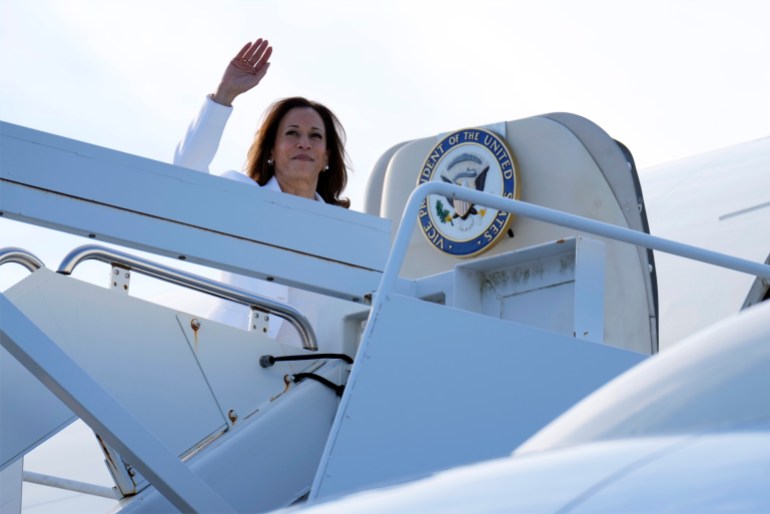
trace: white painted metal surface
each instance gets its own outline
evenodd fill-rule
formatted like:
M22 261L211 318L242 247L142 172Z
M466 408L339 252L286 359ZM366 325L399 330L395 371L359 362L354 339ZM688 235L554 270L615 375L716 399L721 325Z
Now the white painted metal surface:
M192 450L201 442L226 429L227 418L218 405L207 380L201 371L194 350L188 343L174 312L134 298L41 269L6 292L7 299L24 312L35 326L55 340L59 348L68 353L75 362L138 419L178 457Z
M449 305L505 320L513 321L576 338L599 343L604 343L604 318L605 246L601 241L578 237L459 264L452 275L454 279L454 291Z
M179 510L195 512L233 512L232 507L178 460L173 453L124 408L15 306L4 295L0 295L0 312L3 318L3 324L0 328L0 341L5 348L40 380L45 384L109 443L129 459Z
M104 410L84 413L66 384L55 390L110 446L155 486L128 503L131 512L150 512L191 509L190 505L183 506L170 489L188 487L181 468L169 462L147 475L147 466L156 466L144 451L157 452L159 443L173 459L184 458L188 467L239 511L262 511L288 505L308 491L339 401L333 390L309 380L296 385L286 384L285 376L313 370L340 385L348 377L341 364L322 365L314 360L278 364L266 369L259 366L261 355L315 354L280 344L259 334L234 329L188 314L180 313L41 269L6 292L2 331L11 334L21 324L13 314L19 305L24 311L24 323L51 334L58 344L89 381L97 380L101 393L85 389L76 394L97 398L107 395L133 422L118 417L120 426L94 424L93 417L104 415ZM118 442L105 430L122 431L124 423L140 424L147 437L132 440L139 446L127 448L128 441ZM238 494L242 489L241 476L249 476L259 483L247 494ZM202 510L206 512L219 512L208 498ZM20 383L10 390L24 398ZM134 324L123 323L127 319L142 320ZM83 317L86 313L94 319L87 323ZM3 346L14 343L4 336Z
M312 498L323 498L471 462L505 455L566 408L614 376L644 359L644 355L536 329L526 325L503 321L394 294L388 294L376 303L360 350L312 491Z
M770 419L770 404L766 400L765 392L770 388L770 335L770 304L765 302L733 316L683 341L658 357L642 364L595 393L518 449L517 455L598 441L636 437L650 437L671 434L691 434L709 431L729 430L739 426L747 426Z
M11 465L41 443L75 420L76 416L63 404L36 378L3 348L0 348L0 432L2 439L0 446L0 471ZM5 323L4 319L0 326Z
M22 488L23 466L23 459L18 459L13 463L0 471L0 514L20 514L22 505Z
M308 380L285 389L284 377L309 368L338 385L347 381L348 367L338 362L287 364L257 370L258 355L289 351L261 335L225 327L190 313L172 311L40 270L3 296L2 340L35 375L89 423L154 485L121 502L122 512L221 511L264 511L286 506L309 492L316 499L505 454L574 402L656 349L655 316L646 251L630 245L647 246L770 278L770 267L624 229L640 227L639 200L628 176L608 174L627 165L614 141L586 120L556 115L506 124L528 174L525 202L507 201L433 183L418 189L403 217L387 266L383 265L390 246L389 222L268 192L7 124L0 125L0 212L9 217L206 264L260 278L267 277L314 292L319 300L318 334L321 344L355 352L367 310L331 304L377 292L341 408L333 390ZM515 239L497 246L488 258L451 264L434 253L416 260L411 235L421 197L433 193L460 197L518 214ZM616 480L623 467L654 452L680 464L671 442L657 439L611 450L603 440L566 476L557 470L561 495L553 495L557 503L601 480ZM395 146L387 156L388 173L377 174L387 186L380 207L390 210L415 182L398 184L424 143ZM637 387L636 407L664 397L654 383ZM529 469L515 475L523 493L537 485L521 477L548 478ZM714 462L725 464L754 455L714 451ZM548 270L534 283L525 284L515 270ZM586 237L557 242L576 233L604 237L606 253ZM6 464L45 437L46 433L27 438ZM638 353L604 344L608 317L613 322L609 344L642 350ZM722 440L704 439L702 447L725 448ZM604 220L571 217L546 205ZM534 316L521 313L528 302L539 303ZM686 458L696 461L702 454L694 443ZM729 220L762 210L734 211ZM270 225L253 227L252 219L270 219ZM487 474L483 485L504 483ZM633 304L632 324L622 314ZM406 278L398 277L406 255ZM563 186L555 190L543 186L549 181ZM651 465L649 475L666 472ZM55 422L40 424L53 432ZM693 395L705 384L694 382Z
M587 119L572 114L558 113L507 122L504 135L519 165L521 201L636 230L643 230L645 213L641 192L634 185L635 173L619 145L599 127ZM605 325L604 331L606 343L645 352L657 350L657 308L655 304L654 267L648 251L606 239ZM391 218L397 227L409 196L414 188L428 153L437 142L436 135L405 142L385 161L379 161L368 187L383 193L380 204L367 203L368 212ZM582 232L522 216L515 216L511 224L512 232L486 254L496 255L574 236ZM418 229L409 238L409 246L401 273L410 278L424 277L452 269L456 263L454 258L435 251ZM370 205L379 209L369 211Z
M648 513L653 512L767 512L770 508L767 468L770 457L770 409L764 395L770 383L770 344L770 304L764 303L715 325L640 364L585 399L522 446L512 456L447 471L403 485L366 492L299 510L310 513L459 512L585 513L606 512Z
M277 401L249 418L242 419L224 436L185 463L218 493L229 501L238 512L265 512L284 507L302 498L308 491L322 454L339 400L332 390L307 379L292 387ZM122 504L121 514L137 513L150 514L173 512L173 506L157 488L148 488ZM345 366L332 361L316 372L334 382L346 375ZM286 372L292 368L282 363L275 366Z
M375 514L409 512L429 514L463 513L592 514L599 512L619 512L635 514L648 514L652 512L670 512L715 514L726 512L762 513L770 511L770 499L767 493L767 463L770 458L770 437L763 431L666 437L602 442L527 457L498 459L437 474L403 485L367 491L325 503L312 504L285 512L300 512L304 514Z
M390 242L390 223L385 220L283 194L252 188L233 181L200 173L6 123L0 121L0 183L3 191L0 209L6 217L123 245L259 278L271 277L284 284L323 292L346 299L359 299L376 288Z

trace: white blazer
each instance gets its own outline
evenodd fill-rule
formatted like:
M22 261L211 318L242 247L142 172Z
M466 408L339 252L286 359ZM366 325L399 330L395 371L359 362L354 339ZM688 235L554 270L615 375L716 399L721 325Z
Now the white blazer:
M174 164L210 174L209 167L218 149L225 126L234 108L219 104L207 97L197 116L192 120L184 137L176 147L173 160ZM266 281L222 271L220 279L224 283L285 303L289 303L308 317L312 323L317 317L313 295L305 291ZM250 309L246 306L218 299L216 305L207 313L207 318L242 329L248 329ZM294 328L280 318L273 315L269 321L267 335L283 342L299 345L299 338ZM261 187L255 181L243 173L233 170L229 170L218 175L256 187ZM281 191L278 181L273 176L263 187L270 190ZM317 192L316 201L324 201Z

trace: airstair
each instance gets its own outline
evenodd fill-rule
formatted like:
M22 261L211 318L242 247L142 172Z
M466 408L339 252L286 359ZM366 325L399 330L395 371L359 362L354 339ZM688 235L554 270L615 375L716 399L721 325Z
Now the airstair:
M309 499L318 500L507 454L577 401L657 350L657 312L652 248L756 273L751 264L647 235L643 201L630 154L590 121L560 113L491 126L514 150L523 186L520 201L435 181L415 187L421 166L438 139L434 136L397 145L384 154L372 173L365 214L320 204L0 122L0 211L4 217L89 238L89 244L75 249L53 270L29 251L11 247L0 251L0 274L7 263L24 266L30 274L0 295L1 430L0 467L6 510L18 510L22 478L114 497L118 512L265 512ZM421 204L433 194L515 214L505 237L484 254L461 259L436 252L417 225ZM115 485L106 491L23 470L23 457L79 417L93 430ZM244 330L128 294L135 273L249 307L253 314L252 330ZM313 313L176 268L168 257L299 289L314 297ZM277 316L294 328L299 344L282 342L263 334L258 319ZM73 270L87 259L100 262L109 278L106 288L74 278Z

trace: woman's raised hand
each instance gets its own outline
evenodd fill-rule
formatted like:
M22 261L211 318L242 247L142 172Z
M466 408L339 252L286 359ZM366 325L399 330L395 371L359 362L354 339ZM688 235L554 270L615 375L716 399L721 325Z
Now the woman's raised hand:
M239 95L249 90L257 85L265 75L270 65L269 60L272 53L272 48L267 41L260 38L255 41L247 43L229 63L221 79L216 92L210 97L216 102L228 106L232 105L232 101Z

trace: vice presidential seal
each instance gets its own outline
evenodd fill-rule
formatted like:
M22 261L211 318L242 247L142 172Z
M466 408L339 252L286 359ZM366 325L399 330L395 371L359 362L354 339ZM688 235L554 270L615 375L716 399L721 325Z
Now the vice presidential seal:
M443 138L429 153L422 167L418 181L418 185L431 180L437 180L509 198L519 198L518 171L514 156L502 139L492 132L483 129L473 128L457 131ZM493 246L507 230L512 218L511 214L462 200L429 194L419 211L420 225L425 236L437 249L455 256L468 257L484 252Z

